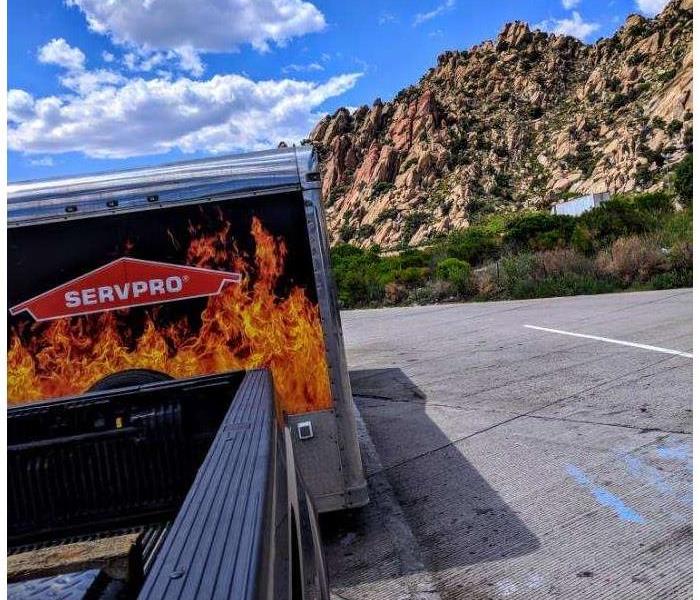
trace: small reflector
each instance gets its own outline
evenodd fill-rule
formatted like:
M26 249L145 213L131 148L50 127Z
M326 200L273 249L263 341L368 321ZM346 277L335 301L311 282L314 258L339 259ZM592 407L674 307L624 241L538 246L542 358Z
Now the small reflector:
M305 421L297 424L297 430L298 436L300 440L306 440L314 437L312 425L310 421Z

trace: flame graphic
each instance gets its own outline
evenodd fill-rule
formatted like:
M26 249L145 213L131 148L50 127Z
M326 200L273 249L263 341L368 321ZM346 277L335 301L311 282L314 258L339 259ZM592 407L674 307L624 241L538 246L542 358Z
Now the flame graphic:
M225 223L218 233L206 236L190 224L191 241L187 253L187 265L234 270L243 274L242 284L226 286L219 295L210 297L201 315L201 325L194 331L185 318L167 325L157 325L157 306L147 311L145 326L138 336L113 312L59 319L47 324L31 324L28 336L18 328L12 329L8 352L8 403L14 405L34 400L81 394L105 376L126 369L145 368L157 370L179 378L232 370L269 367L273 374L278 410L292 414L331 408L331 395L323 335L317 306L309 300L302 287L293 287L286 298L278 298L273 291L284 268L287 251L284 241L275 239L255 217L250 230L256 245L253 262L240 254L229 236L230 224Z

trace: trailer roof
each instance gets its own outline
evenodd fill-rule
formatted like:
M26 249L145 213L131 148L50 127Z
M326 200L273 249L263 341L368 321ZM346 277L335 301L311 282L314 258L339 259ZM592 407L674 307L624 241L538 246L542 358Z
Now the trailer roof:
M193 202L232 196L266 194L306 187L318 187L318 168L316 156L311 145L164 164L159 166L8 184L8 225L18 225L41 221L91 216L129 210L142 210L174 203Z

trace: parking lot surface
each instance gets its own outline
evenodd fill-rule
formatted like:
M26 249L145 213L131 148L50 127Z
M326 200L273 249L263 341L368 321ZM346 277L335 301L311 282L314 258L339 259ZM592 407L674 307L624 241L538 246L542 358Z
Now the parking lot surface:
M325 515L322 520L332 588L337 598L499 599L504 598L691 598L692 579L692 290L674 290L566 298L351 311L343 313L343 328L372 503L365 508L342 515Z

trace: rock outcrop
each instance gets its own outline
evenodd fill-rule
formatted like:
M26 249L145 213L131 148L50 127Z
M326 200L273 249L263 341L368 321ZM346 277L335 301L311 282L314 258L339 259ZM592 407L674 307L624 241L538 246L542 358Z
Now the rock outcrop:
M465 227L485 213L547 207L566 194L605 191L652 190L662 185L669 169L692 148L692 0L673 0L654 20L632 14L612 37L587 45L574 38L534 31L524 22L508 23L495 41L487 41L466 51L446 51L416 85L402 90L391 102L378 101L351 112L344 108L320 121L309 136L322 157L323 190L333 241L343 240L365 246L376 243L387 249L400 244L419 245L432 236L457 227Z

